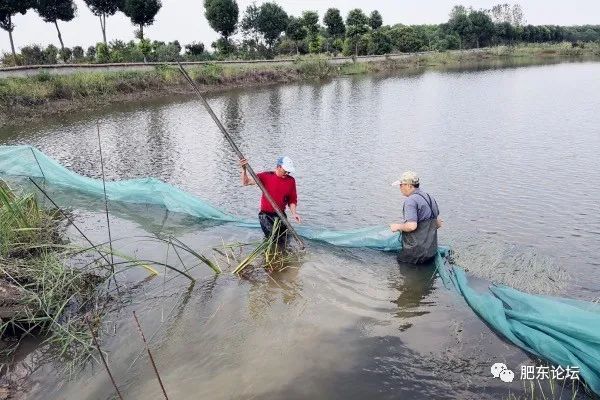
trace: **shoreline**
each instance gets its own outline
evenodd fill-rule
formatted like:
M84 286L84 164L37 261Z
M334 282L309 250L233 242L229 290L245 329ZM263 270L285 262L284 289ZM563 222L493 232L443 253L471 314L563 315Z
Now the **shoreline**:
M503 46L472 51L409 54L400 58L388 58L381 61L370 61L361 58L351 62L338 63L324 57L301 58L290 64L225 65L212 63L186 67L188 71L203 92L216 92L238 88L262 87L269 85L323 80L343 76L406 72L421 72L427 69L451 69L471 66L534 65L572 61L600 61L600 45L590 45L585 48L574 48L566 44L507 47ZM178 95L192 95L193 91L182 77L176 67L159 64L149 71L79 72L68 75L52 75L44 72L34 76L15 78L0 78L0 128L39 121L46 117L58 116L73 112L99 110L115 104L158 99Z

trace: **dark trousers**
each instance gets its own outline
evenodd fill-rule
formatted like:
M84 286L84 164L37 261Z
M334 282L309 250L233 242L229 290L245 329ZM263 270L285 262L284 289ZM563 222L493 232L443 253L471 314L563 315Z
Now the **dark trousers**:
M276 213L259 212L259 221L264 234L266 239L267 239L273 236L279 244L284 244L287 242L287 238L288 234L286 225L280 221L278 225L277 229L274 233L274 225L276 220L280 220ZM284 216L288 217L284 213Z

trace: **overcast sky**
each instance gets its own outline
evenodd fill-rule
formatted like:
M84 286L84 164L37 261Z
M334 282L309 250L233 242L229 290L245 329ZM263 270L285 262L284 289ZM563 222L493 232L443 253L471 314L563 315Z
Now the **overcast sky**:
M494 4L507 2L503 0L490 1L480 0L465 1L455 0L373 0L369 1L349 0L275 0L290 14L298 16L304 10L316 10L322 16L327 8L335 7L340 9L344 17L351 8L361 8L368 13L374 9L380 10L385 24L403 23L408 24L439 23L446 21L453 4L463 4L478 9L490 9ZM171 41L178 39L182 45L195 41L204 42L207 47L217 38L217 34L211 30L204 16L203 0L162 0L163 6L156 18L154 25L145 30L146 36L153 40ZM524 8L526 22L533 24L550 24L567 25L600 24L600 0L522 0L518 2ZM98 17L93 16L82 0L74 0L78 8L76 19L67 23L59 22L65 44L69 47L80 45L86 48L102 39ZM52 24L44 23L34 11L30 11L25 15L18 15L13 19L16 26L14 34L16 48L35 43L45 45L52 43L59 46L56 30ZM130 40L134 38L133 34L134 28L124 14L118 13L107 21L107 33L109 41L113 39ZM10 51L10 44L7 32L0 30L0 52ZM238 0L241 18L243 11L253 0Z

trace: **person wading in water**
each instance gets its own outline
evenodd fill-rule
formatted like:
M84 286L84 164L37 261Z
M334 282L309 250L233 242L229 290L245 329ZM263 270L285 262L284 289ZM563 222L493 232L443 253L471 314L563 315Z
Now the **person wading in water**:
M271 196L282 213L287 217L285 213L286 207L289 206L292 216L296 222L301 223L301 216L296 212L297 202L296 182L294 178L289 174L295 171L293 161L288 157L284 156L277 159L276 168L272 171L267 171L256 174L258 178ZM272 206L263 194L260 201L259 221L266 238L272 237L273 229L275 222L279 218ZM242 168L241 181L243 186L254 185L255 181L248 174L246 168L248 162L245 158L239 161ZM278 226L278 231L274 232L275 236L280 244L285 244L287 239L287 227L282 222Z
M406 198L403 208L404 223L393 223L389 225L392 232L401 232L402 248L398 254L398 261L402 263L423 264L433 260L437 252L437 230L442 226L443 220L439 218L439 208L434 198L419 188L419 178L415 172L406 170L398 181L393 182L391 186L399 186L401 192Z

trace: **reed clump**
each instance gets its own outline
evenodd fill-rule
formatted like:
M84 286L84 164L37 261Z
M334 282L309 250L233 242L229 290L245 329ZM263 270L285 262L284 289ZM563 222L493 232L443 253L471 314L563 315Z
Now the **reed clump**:
M297 263L299 254L290 250L287 245L289 238L286 231L282 229L281 221L277 218L274 222L272 231L270 236L266 238L253 247L250 253L240 260L237 265L233 270L233 274L243 274L250 266L261 266L269 273L282 271L294 264Z
M110 277L108 270L95 265L85 269L79 269L70 265L70 257L77 251L64 240L64 222L54 210L45 210L39 207L37 198L31 194L21 195L15 192L5 183L0 180L0 296L0 337L11 335L21 338L38 333L46 336L46 343L58 345L59 356L74 355L76 359L90 353L80 351L82 346L87 348L90 344L83 318L97 313L94 309L99 299L96 286ZM18 342L8 346L3 350L11 352L18 346Z

